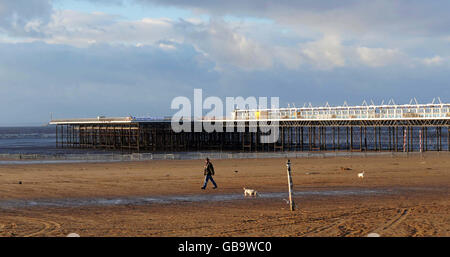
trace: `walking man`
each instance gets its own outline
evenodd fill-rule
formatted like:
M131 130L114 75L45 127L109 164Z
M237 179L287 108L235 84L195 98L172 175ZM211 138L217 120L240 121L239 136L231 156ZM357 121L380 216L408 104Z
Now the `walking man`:
M201 189L206 189L207 184L210 179L214 186L213 189L216 189L217 187L217 185L213 179L212 175L213 176L215 174L213 165L210 161L209 158L206 158L205 162L204 171L205 178L203 186Z

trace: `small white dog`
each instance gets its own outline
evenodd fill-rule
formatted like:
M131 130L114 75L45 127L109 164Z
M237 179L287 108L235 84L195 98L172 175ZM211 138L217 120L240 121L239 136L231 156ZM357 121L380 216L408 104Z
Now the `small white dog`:
M254 196L254 197L258 196L258 192L257 191L253 189L249 189L243 188L244 192L244 196Z
M358 178L364 178L364 171L360 172L362 173L358 173Z

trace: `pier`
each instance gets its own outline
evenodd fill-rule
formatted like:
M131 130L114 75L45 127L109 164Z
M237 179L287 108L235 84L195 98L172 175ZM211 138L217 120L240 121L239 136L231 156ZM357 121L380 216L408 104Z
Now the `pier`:
M230 117L202 117L180 118L180 122L189 124L191 131L173 132L171 125L172 118L118 117L102 117L83 119L65 119L53 120L48 123L56 126L56 146L63 148L84 148L117 150L131 152L222 151L260 152L277 151L381 151L404 152L450 151L450 104L441 103L419 104L409 104L402 105L390 104L385 105L335 106L290 108L234 110ZM264 134L262 127L279 127L279 136L277 141L272 143L262 143L259 137ZM203 129L195 133L194 126L205 123L219 125L224 131L207 132Z

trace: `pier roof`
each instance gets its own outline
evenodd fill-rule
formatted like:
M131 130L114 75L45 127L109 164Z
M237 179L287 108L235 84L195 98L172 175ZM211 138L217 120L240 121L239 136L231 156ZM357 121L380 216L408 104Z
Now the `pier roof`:
M345 105L332 107L328 105L324 106L314 107L310 105L298 108L294 107L283 108L234 110L231 114L231 117L181 117L177 120L208 122L212 120L217 122L236 121L303 121L315 121L313 120L321 121L328 120L332 121L341 120L345 121L354 120L439 120L450 120L450 103L410 104L401 105L392 104L382 105L369 105L365 104L358 106L349 106ZM56 119L49 122L50 125L90 124L118 124L141 123L164 122L171 122L172 117L135 117L131 116L125 117L111 117L99 116L95 118L67 119Z

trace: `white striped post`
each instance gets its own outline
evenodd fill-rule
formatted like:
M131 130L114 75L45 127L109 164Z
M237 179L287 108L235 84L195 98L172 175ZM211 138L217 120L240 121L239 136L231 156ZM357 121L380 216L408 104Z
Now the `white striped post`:
M286 165L287 167L288 184L289 194L289 198L290 210L293 211L295 210L295 206L294 201L292 197L293 188L293 184L291 174L291 164L289 158Z

